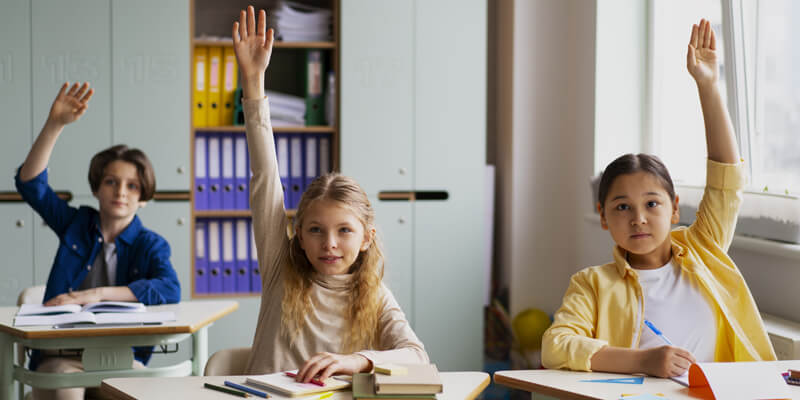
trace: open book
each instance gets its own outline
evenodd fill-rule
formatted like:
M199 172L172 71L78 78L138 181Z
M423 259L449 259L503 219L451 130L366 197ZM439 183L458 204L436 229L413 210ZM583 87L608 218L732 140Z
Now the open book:
M14 319L14 326L54 325L79 324L152 324L175 320L174 312L147 312L144 304L135 302L122 302L106 301L108 302L90 303L83 306L72 304L53 306L48 306L33 304L23 304Z
M252 376L247 376L245 384L269 390L276 391L283 395L291 397L303 396L323 392L345 389L350 386L350 382L331 377L324 381L324 386L308 383L299 383L295 381L295 378L287 376L285 372L280 372L271 374ZM289 371L295 373L298 371Z

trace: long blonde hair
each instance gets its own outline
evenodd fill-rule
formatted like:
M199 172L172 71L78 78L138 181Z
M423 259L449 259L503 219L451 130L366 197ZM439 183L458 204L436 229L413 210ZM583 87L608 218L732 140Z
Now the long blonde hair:
M371 244L366 251L360 251L349 271L354 275L349 288L350 294L348 308L349 332L343 333L345 339L341 351L347 353L363 349L375 349L378 344L377 340L379 315L382 303L379 292L384 270L384 256L377 234L372 234ZM284 268L284 294L282 304L282 334L287 335L292 343L297 338L311 307L310 293L314 269L301 246L297 233L290 239L289 262ZM366 194L360 186L351 178L335 173L323 175L313 181L302 195L294 221L295 232L301 232L306 211L317 200L331 200L339 202L352 211L362 224L367 234L374 229L375 214Z

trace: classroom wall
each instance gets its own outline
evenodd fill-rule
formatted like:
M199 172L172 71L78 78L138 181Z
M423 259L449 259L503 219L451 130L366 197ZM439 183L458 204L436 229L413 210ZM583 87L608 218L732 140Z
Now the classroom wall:
M588 187L587 180L593 168L594 118L595 2L582 0L542 0L533 2L527 1L503 1L497 13L500 45L511 43L510 56L501 52L498 63L510 62L512 82L500 82L496 87L498 102L510 102L509 108L498 105L498 109L510 114L510 126L501 118L497 118L498 146L498 206L500 210L498 242L498 263L507 268L512 316L526 307L536 307L552 313L559 304L570 275L580 267L582 256L575 251L584 242L593 242L592 232L584 232L583 215L587 209Z

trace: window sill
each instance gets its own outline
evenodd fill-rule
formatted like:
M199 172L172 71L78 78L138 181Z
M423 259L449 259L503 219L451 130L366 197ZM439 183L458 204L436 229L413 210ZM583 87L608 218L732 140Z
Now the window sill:
M733 248L756 252L774 256L800 260L800 245L786 243L765 239L739 235L735 235L732 244ZM598 213L587 212L584 216L584 220L593 224L600 225L600 218Z

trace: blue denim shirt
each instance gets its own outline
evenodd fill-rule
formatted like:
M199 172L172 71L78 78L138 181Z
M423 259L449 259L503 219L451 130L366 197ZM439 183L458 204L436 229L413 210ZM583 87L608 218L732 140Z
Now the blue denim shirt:
M87 267L93 265L96 256L102 253L102 237L99 212L93 208L85 206L74 208L58 197L49 185L46 170L28 182L21 182L18 169L15 179L16 187L23 198L59 237L59 245L47 283L44 301L79 288L89 271ZM115 239L117 253L116 286L127 286L141 303L152 305L180 302L180 285L170 260L170 246L163 237L145 228L135 215L133 220ZM145 363L150 356L149 348L137 348L136 358ZM34 371L39 359L34 356L31 361L30 369Z

